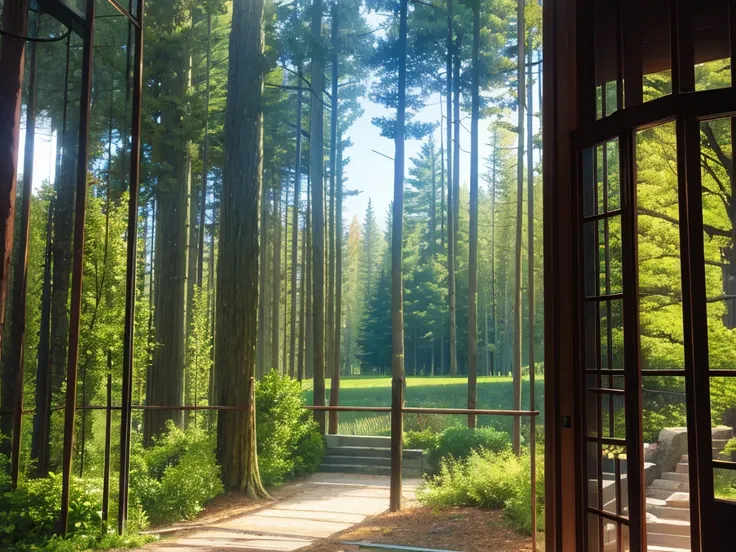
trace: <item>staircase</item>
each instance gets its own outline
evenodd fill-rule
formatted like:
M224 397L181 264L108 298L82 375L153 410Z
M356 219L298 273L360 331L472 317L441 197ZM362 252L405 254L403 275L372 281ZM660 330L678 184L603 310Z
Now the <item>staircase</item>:
M391 458L390 437L331 435L326 435L327 453L319 468L320 472L359 474L370 475L382 475L389 476L391 472ZM404 449L402 470L403 478L421 478L425 467L424 453L422 450Z
M683 455L677 465L675 471L662 473L661 478L654 479L646 491L647 529L647 540L649 552L683 552L691 550L690 537L690 506L689 483L689 468L687 455Z

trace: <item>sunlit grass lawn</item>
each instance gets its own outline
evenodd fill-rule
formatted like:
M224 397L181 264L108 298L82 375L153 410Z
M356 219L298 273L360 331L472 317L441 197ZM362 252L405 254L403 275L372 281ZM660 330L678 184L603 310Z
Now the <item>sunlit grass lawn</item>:
M445 408L465 408L467 404L467 379L463 377L409 377L407 378L406 405ZM342 377L340 388L340 405L375 407L380 406L391 406L391 377ZM513 405L513 385L511 377L479 377L478 382L477 407L481 409L511 409ZM511 418L481 416L479 420L480 425L490 425L500 430L510 430ZM430 423L442 425L439 419L444 417L447 424L451 416L432 415L432 422L425 415L420 421L416 415L408 415L406 425L411 428L415 425L423 426ZM537 375L535 379L535 409L540 411L539 424L543 423L543 379ZM359 413L340 413L340 422L353 422L361 418L374 416L378 414ZM525 376L522 380L522 408L527 409L529 405L529 378ZM312 387L310 381L305 383L304 395L308 405L312 403ZM329 398L330 379L327 379L327 398Z

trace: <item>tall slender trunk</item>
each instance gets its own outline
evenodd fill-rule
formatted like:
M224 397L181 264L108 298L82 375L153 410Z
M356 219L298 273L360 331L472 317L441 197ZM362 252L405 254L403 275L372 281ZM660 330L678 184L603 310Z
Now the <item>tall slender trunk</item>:
M307 205L305 225L306 276L305 307L306 336L305 351L305 378L312 379L314 375L314 344L313 315L313 249L311 223L311 178L307 177Z
M523 162L525 141L524 137L525 79L524 56L525 42L524 17L524 0L518 0L517 22L518 42L518 104L517 108L518 124L517 171L517 202L516 225L515 262L514 315L514 348L513 371L513 408L519 410L521 406L522 337L523 316L522 309L522 238L523 218L524 166ZM519 417L514 417L513 422L512 444L514 452L518 455L521 450L521 426Z
M0 406L14 409L13 416L0 416L0 433L13 436L13 447L11 475L13 487L17 484L18 467L22 421L24 390L24 348L26 329L26 299L29 240L35 142L37 83L38 60L36 43L31 43L28 47L30 51L30 65L27 102L26 107L26 127L21 207L20 233L17 237L16 257L13 275L13 284L9 338L7 356L2 363L4 373L2 377L1 388ZM36 15L35 32L38 34L40 16Z
M437 246L436 241L436 193L437 189L436 182L436 154L434 142L430 143L431 149L431 188L430 211L430 255L434 255Z
M280 310L281 288L281 239L282 235L281 222L281 215L282 191L280 188L273 191L273 211L274 215L272 220L274 231L273 256L274 254L272 280L273 292L271 308L272 308L271 325L271 360L269 369L279 371L280 353Z
M454 241L455 263L457 268L459 251L458 246L459 232L460 182L460 144L461 140L460 109L460 98L461 94L460 77L460 71L461 67L460 58L462 37L458 36L455 44L453 69L454 73L453 80L454 95L453 106L454 148L453 183L453 197L454 233L453 237Z
M492 349L490 352L490 375L494 375L497 361L498 363L497 323L496 300L496 226L495 222L496 214L496 194L498 147L498 130L494 128L493 141L492 173L490 186L491 204L491 264L490 295L491 317L493 327L492 338Z
M246 405L247 411L224 411L219 413L217 424L217 451L222 470L222 479L226 489L242 492L251 497L266 497L258 471L255 413L255 348L257 339L258 281L258 220L263 178L263 140L262 109L263 79L261 58L263 54L263 0L234 0L233 19L230 41L230 59L225 127L223 178L219 245L215 347L218 366L216 373L217 404L229 406Z
M480 7L478 3L473 9L472 75L471 96L471 150L469 236L468 319L468 409L475 409L477 402L478 348L477 308L478 296L477 284L478 276L478 192L479 170L479 111L480 107L479 90L480 71L479 60L480 30ZM468 425L473 429L476 425L476 416L471 414L468 418Z
M208 187L209 158L209 121L210 87L211 51L212 23L211 13L207 12L207 41L206 64L205 93L205 104L204 108L205 120L203 151L202 162L203 160L201 191L200 202L199 225L199 231L198 260L197 285L201 288L203 284L204 250L204 240L206 228L206 210Z
M392 448L390 510L395 511L401 510L402 500L402 474L403 414L405 382L404 361L403 272L402 266L403 246L403 228L405 149L406 95L407 23L408 0L401 0L400 9L398 52L399 63L398 74L398 96L395 135L394 189L393 204L391 257L392 261L391 269L392 323L392 376L391 447Z
M10 279L11 257L13 246L20 123L24 71L25 41L3 33L0 37L0 74L4 76L0 82L0 242L3 248L0 257L0 354L2 350L2 340L7 296ZM27 36L28 18L28 0L7 0L3 6L1 22L3 30L17 36Z
M324 88L324 67L323 52L316 46L313 55L311 71L311 83L313 91L311 95L310 126L310 170L312 186L314 216L313 227L313 263L314 271L313 294L314 378L313 390L313 401L315 406L324 406L325 400L324 345L324 288L325 284L324 273L324 171L324 106L321 92ZM318 46L321 40L322 14L322 0L312 0L311 29L313 41ZM314 415L321 432L325 432L325 411L315 411Z
M455 249L455 228L457 223L455 217L453 176L459 165L459 150L453 147L453 104L452 100L453 84L453 65L454 37L453 0L448 0L448 17L447 62L446 76L447 82L447 116L448 120L447 127L447 185L448 255L448 297L449 307L450 375L453 377L457 376L456 306Z
M302 132L302 109L303 93L301 84L302 78L302 64L299 60L297 72L297 87L296 140L294 190L294 198L292 230L291 283L291 338L289 368L289 375L295 378L296 325L297 301L297 284L299 216L301 193L301 154ZM300 364L301 362L301 350L303 339L300 339L299 347ZM303 317L300 305L300 327L303 326ZM301 294L303 298L303 288Z
M331 16L332 20L331 37L332 54L331 103L331 133L330 156L330 202L329 247L328 335L328 372L331 376L330 405L337 406L339 402L339 387L340 383L339 364L340 315L338 306L336 284L340 279L340 271L336 271L336 233L341 233L342 229L337 223L336 200L337 188L341 188L342 183L337 181L338 165L338 136L339 108L338 95L339 61L338 51L339 21L338 1L332 3ZM335 435L338 431L338 412L329 412L329 433Z
M289 192L288 181L285 185L284 196L284 217L283 242L283 261L284 267L282 272L283 286L283 291L282 295L283 307L282 360L280 369L280 373L285 376L288 374L288 366L289 354L287 349L288 345L287 335L288 325L288 307L290 291L288 288L289 282L288 269L287 262L288 264L289 226L288 222L289 218L288 204Z
M154 298L154 326L156 346L154 350L152 372L157 377L148 379L148 392L149 404L160 406L179 406L183 404L186 337L188 273L189 234L191 179L191 163L186 142L175 143L169 140L161 146L161 157L172 171L164 177L165 183L157 188L156 252L156 282ZM185 97L190 83L191 57L185 49L172 62L172 71L164 76L161 83L162 98L173 98L163 102L161 126L169 132L182 132L186 115L179 99ZM167 421L172 420L180 427L183 422L183 412L171 410L148 410L145 414L144 434L146 443L164 431ZM185 24L191 26L191 16Z
M268 253L269 247L268 238L269 234L268 221L268 201L265 191L262 195L262 199L260 207L260 248L259 261L260 265L259 276L259 295L258 318L257 356L256 367L256 376L258 380L262 379L266 373L266 337L267 331L266 324L267 302L267 287Z
M529 46L527 56L528 66L527 93L526 97L527 105L527 166L528 194L528 290L529 316L529 348L528 359L530 374L535 367L535 287L534 274L535 270L534 225L534 197L533 148L533 85L532 72L533 52L530 33L529 40Z
M339 405L339 399L341 368L341 331L342 309L342 245L343 223L342 219L343 199L343 173L342 169L343 159L342 135L339 133L337 151L336 200L336 275L335 308L336 314L334 338L334 369L332 378L330 400L330 405ZM338 419L337 412L332 412L330 418L330 433L338 433Z
M305 326L307 326L305 294L306 294L306 271L307 247L306 224L306 216L305 218L305 226L302 233L301 256L301 268L299 298L299 334L298 351L297 372L296 376L298 381L302 381L304 377L305 345Z
M440 146L441 168L440 174L441 178L440 188L441 186L440 211L440 242L442 250L445 244L445 156L444 139L443 122L442 105L440 101L441 114L440 127Z

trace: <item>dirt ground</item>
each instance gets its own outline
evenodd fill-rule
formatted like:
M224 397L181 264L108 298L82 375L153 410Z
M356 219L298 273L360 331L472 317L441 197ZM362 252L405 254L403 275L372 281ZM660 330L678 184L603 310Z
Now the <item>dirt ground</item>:
M511 529L505 521L501 512L469 508L450 508L437 511L423 507L417 507L394 513L388 513L371 518L360 524L300 550L300 552L357 552L357 547L347 546L341 543L348 542L368 542L380 544L397 544L405 546L425 547L463 552L532 552L531 536L522 535ZM543 550L543 540L540 534L538 550Z

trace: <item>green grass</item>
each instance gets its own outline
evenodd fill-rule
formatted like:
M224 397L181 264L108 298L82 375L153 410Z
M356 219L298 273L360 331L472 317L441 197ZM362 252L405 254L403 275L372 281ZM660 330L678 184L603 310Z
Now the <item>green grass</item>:
M467 404L467 380L462 377L407 377L406 405L412 407L465 408ZM373 407L380 406L391 406L391 377L346 377L341 379L340 392L340 405ZM477 396L477 407L481 409L512 409L513 378L507 377L482 377L478 379ZM466 416L427 415L406 415L405 422L408 429L440 428L465 423ZM366 431L368 427L379 428L384 424L377 422L368 426L359 420L387 414L358 413L341 413L339 418L345 430L356 429L359 433L361 423ZM511 426L511 418L481 416L478 424L482 426L490 426L503 431L509 431ZM543 414L544 402L543 391L544 381L538 375L535 380L535 408L540 411L538 425L543 424ZM522 409L529 408L529 380L526 376L522 381ZM311 382L305 382L304 397L309 405L312 401ZM327 398L329 398L330 380L327 384Z

